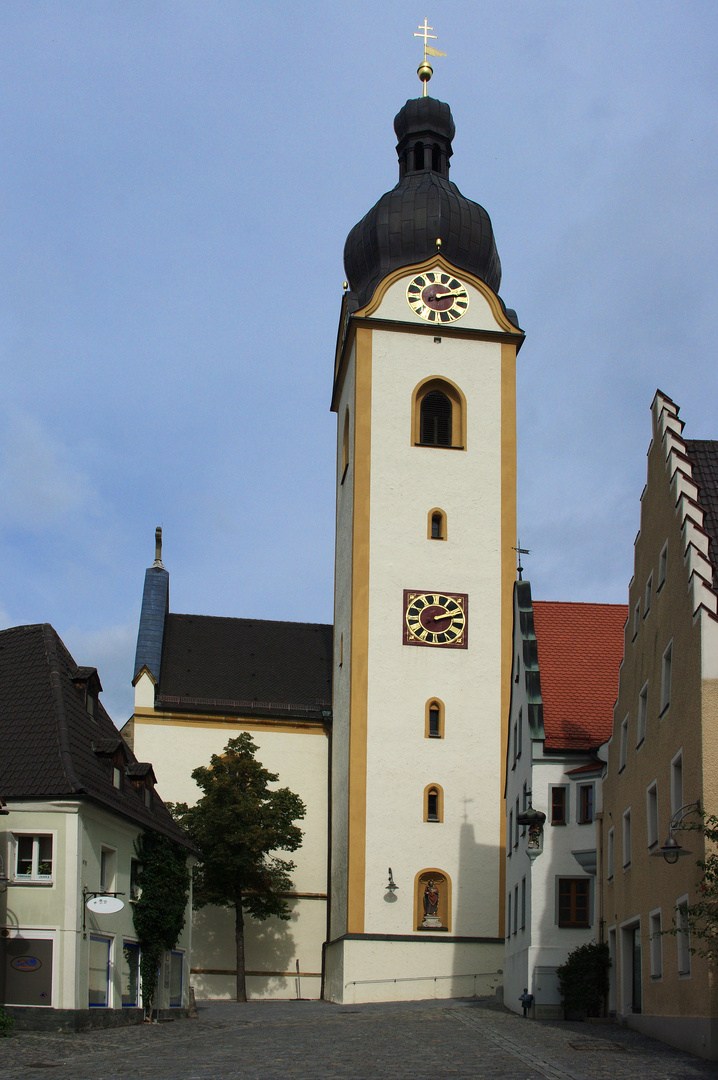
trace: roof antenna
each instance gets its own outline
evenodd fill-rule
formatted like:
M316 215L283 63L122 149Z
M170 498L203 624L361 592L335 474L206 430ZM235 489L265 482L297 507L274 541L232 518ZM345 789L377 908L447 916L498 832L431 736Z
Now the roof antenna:
M520 537L517 541L518 546L513 548L518 554L518 563L517 568L518 576L518 580L522 582L522 578L523 568L521 562L521 555L524 554L528 555L531 553L529 549L522 549L520 546Z
M162 552L162 529L159 525L155 531L155 558L153 566L164 569L161 556Z

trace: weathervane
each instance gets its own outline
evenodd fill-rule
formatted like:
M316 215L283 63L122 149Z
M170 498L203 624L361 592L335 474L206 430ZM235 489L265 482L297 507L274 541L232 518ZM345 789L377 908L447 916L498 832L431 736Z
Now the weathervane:
M521 548L520 543L520 538L517 541L518 546L512 549L517 552L518 558L517 573L518 571L518 580L522 582L523 567L521 561L521 555L524 554L528 555L531 553L529 549L525 549Z
M427 97L427 84L433 74L433 69L428 60L428 56L439 57L446 56L446 53L442 52L428 44L429 38L437 40L437 35L430 32L435 28L428 26L428 18L425 16L424 24L418 26L419 33L415 32L413 36L423 38L424 42L424 59L417 69L417 73L423 84L423 96Z

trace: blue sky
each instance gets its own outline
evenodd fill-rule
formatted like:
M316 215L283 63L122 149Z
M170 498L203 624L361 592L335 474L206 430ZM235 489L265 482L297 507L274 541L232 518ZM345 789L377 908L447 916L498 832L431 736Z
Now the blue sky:
M341 254L348 230L398 178L392 119L405 100L421 93L415 73L422 51L412 34L427 13L446 58L436 60L431 93L450 104L457 127L451 178L492 217L503 268L502 295L528 333L518 364L520 534L535 598L626 602L650 430L649 404L658 386L680 404L688 438L717 438L716 300L717 6L714 2L441 2L433 11L402 0L251 4L216 0L5 0L0 7L0 150L4 164L0 298L0 625L51 621L79 662L98 666L110 715L121 725L132 711L131 672L144 571L154 556L154 527L162 524L172 611L327 622L332 620L334 417L329 411L333 354L344 273Z

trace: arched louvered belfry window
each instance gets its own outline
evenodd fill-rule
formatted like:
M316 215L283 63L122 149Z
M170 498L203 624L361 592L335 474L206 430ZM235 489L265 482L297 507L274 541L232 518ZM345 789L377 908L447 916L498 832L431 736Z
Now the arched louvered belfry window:
M414 170L417 171L423 170L424 166L424 146L423 142L416 142L414 149Z
M432 171L441 172L441 152L438 145L434 144L432 147Z
M452 403L445 393L439 390L432 390L424 396L421 403L421 422L420 441L422 445L445 446L452 446Z
M465 450L467 441L466 399L460 388L453 382L440 376L434 376L421 381L415 388L412 395L411 443L415 446L449 448L453 450Z

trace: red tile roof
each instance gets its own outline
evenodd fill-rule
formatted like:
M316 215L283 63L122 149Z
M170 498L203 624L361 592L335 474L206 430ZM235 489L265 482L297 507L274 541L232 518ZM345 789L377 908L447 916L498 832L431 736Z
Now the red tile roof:
M612 733L613 712L618 690L619 668L623 656L624 628L628 610L626 605L533 601L533 608L540 677L546 749L591 749L606 741Z

